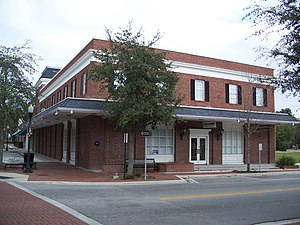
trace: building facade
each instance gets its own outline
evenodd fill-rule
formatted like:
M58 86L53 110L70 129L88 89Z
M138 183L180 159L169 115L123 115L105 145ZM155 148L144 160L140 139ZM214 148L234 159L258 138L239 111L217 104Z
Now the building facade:
M180 108L176 112L177 122L170 127L158 126L157 129L144 128L151 131L151 135L146 137L137 136L135 158L154 158L160 165L160 171L193 171L195 165L210 165L243 164L247 162L246 146L247 140L246 130L251 129L251 163L258 163L258 145L262 145L262 163L274 163L275 157L275 124L296 122L289 115L274 113L274 93L271 87L257 80L260 78L273 77L273 69L206 57L164 50L158 50L166 52L166 59L172 61L173 69L180 77L175 93L183 98ZM33 141L32 147L34 151L76 166L106 172L122 172L124 157L124 132L116 129L115 122L106 119L104 111L107 95L107 91L99 92L99 84L87 78L94 59L93 51L109 47L108 41L93 39L63 68L50 78L37 83L39 94L36 114L33 118ZM252 125L247 129L248 124Z

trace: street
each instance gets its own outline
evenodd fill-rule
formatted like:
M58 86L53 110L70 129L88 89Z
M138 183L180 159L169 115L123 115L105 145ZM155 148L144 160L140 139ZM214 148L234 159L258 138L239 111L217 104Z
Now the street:
M203 177L188 179L188 183L174 184L100 184L94 185L34 183L18 183L18 184L39 194L59 202L104 225L131 224L215 224L240 224L252 224L270 221L282 220L296 218L300 218L300 172L281 175L277 174L271 175L256 174L243 176Z

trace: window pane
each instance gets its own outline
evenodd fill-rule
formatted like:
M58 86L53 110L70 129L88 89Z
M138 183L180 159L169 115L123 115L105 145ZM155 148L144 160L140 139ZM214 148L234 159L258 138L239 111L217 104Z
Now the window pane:
M205 90L204 86L205 88L204 81L202 80L195 80L195 100L202 101L204 101L205 97Z
M150 136L146 137L146 141L147 145L146 147L147 151L147 154L152 155L158 154L163 155L172 155L173 153L173 129L168 129L164 128L166 129L160 129L152 130L152 136Z
M238 102L238 90L237 85L235 85L229 84L229 103L232 104L237 104Z
M263 94L263 89L261 88L256 88L256 105L259 106L263 106L264 101Z
M159 138L157 137L153 137L152 140L152 144L155 145L159 145Z
M225 131L223 135L223 141L222 148L223 154L242 154L243 152L243 136L242 132L234 131Z

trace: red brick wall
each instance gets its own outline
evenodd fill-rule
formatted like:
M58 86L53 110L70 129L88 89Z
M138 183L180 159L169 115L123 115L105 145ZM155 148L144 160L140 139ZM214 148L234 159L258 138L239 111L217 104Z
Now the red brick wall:
M222 129L222 123L220 122L218 122L216 123L217 127L210 132L210 136L209 137L210 141L210 145L209 146L210 151L209 158L210 156L209 163L211 164L215 164L219 165L222 164L222 136L219 135L219 130Z
M276 126L272 125L270 125L269 128L269 158L268 156L269 160L268 163L274 163L275 161L276 142Z
M175 128L174 141L174 161L180 163L189 162L189 136L188 127L187 123L178 123L180 124L176 124ZM186 133L184 135L180 136L180 130L182 129L186 129Z
M250 159L251 157L250 163L258 164L259 162L259 151L258 149L259 143L263 143L263 149L261 155L261 163L274 163L275 159L275 127L270 125L271 126L265 126L261 125L257 130L256 132L251 135L251 150ZM247 140L245 137L245 153L244 155L245 159L245 163L247 163Z
M86 168L101 169L101 165L104 160L106 145L104 133L105 127L105 122L101 117L93 116L87 116L89 117L82 118L78 120L78 166ZM95 142L100 141L100 145L96 147Z
M56 133L55 124L54 126L50 126L50 136L51 134L50 143L50 156L51 158L55 158L56 154Z
M55 124L56 133L55 150L55 158L61 161L62 160L63 146L63 124L61 123L56 125Z

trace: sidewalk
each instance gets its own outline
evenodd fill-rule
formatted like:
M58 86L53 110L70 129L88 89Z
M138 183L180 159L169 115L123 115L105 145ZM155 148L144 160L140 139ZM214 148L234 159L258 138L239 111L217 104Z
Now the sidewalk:
M21 167L8 167L5 169L0 169L0 178L4 176L8 178L5 180L15 181L43 181L78 182L124 182L123 177L123 173L116 174L112 174L99 172L95 172L82 169L42 155L35 153L34 159L37 163L37 169L33 169L32 173L28 173L24 174ZM6 162L10 161L15 162L23 162L23 150L10 145L9 147L9 151L4 151L3 161ZM162 181L169 180L181 180L174 174L168 174L153 172L147 172L148 180ZM126 182L130 182L139 181L139 180L126 180ZM112 179L115 175L119 176L119 179ZM140 181L145 181L142 178Z
M0 215L0 225L12 225L29 224L42 225L46 224L59 225L67 225L71 224L78 225L83 225L87 224L79 219L53 205L19 189L6 182L0 182L0 200L1 204Z

